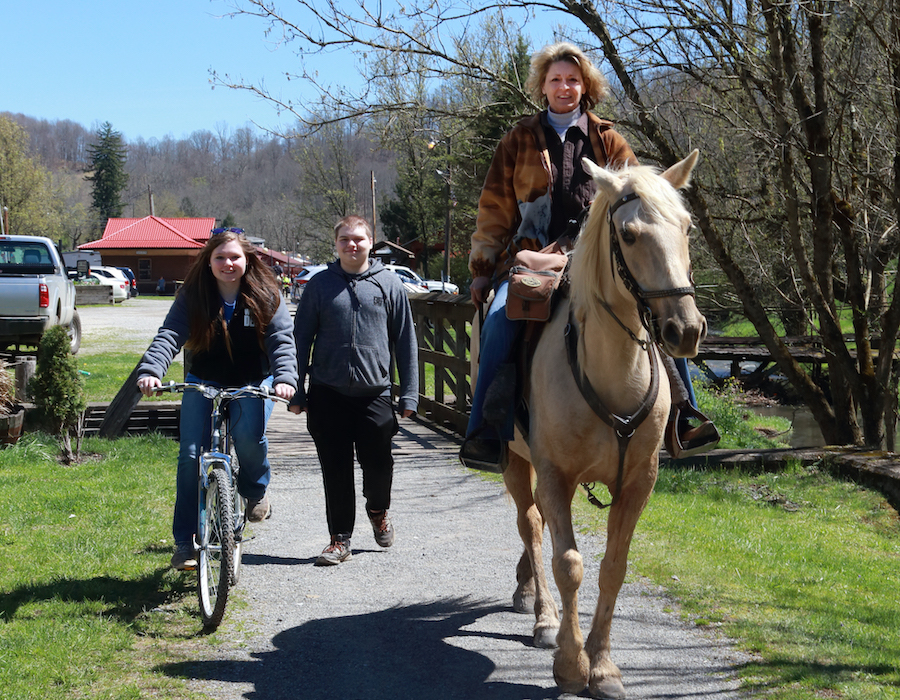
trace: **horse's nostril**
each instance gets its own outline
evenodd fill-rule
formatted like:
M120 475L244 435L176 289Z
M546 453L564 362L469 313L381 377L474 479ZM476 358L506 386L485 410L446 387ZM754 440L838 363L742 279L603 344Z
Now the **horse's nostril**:
M669 321L664 324L662 331L662 338L665 344L670 347L679 347L682 341L682 333L679 325L671 321Z

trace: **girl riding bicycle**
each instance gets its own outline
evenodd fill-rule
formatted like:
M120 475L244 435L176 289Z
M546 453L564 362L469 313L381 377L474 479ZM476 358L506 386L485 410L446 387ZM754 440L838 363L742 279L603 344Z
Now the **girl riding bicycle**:
M279 284L239 229L216 229L194 262L162 326L138 366L138 387L145 396L152 396L182 345L191 356L186 381L222 386L268 385L281 398L290 399L296 390L298 378L292 319L282 298ZM196 568L193 542L197 523L198 484L197 457L210 447L211 402L196 391L183 394L180 418L180 439L173 530L175 549L171 562L173 568L181 570ZM273 406L273 401L249 397L235 400L230 407L233 444L240 464L238 490L247 501L247 520L258 523L271 515L267 491L270 475L265 428Z

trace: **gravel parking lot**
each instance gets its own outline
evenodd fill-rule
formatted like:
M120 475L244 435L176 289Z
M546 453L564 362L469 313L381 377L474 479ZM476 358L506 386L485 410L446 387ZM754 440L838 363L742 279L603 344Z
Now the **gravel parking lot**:
M111 352L143 352L150 343L161 325L173 301L173 297L138 296L115 305L102 305L81 307L78 310L81 317L83 338L79 356Z

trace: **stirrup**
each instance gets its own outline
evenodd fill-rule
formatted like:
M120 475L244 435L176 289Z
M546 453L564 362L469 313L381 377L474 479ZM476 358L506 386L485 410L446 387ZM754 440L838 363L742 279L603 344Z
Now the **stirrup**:
M667 451L671 457L676 459L690 457L707 452L715 448L720 440L720 434L712 421L686 401L674 406L665 430L664 442ZM682 434L679 429L681 425L688 425L691 419L697 420L700 424L695 427L690 427Z

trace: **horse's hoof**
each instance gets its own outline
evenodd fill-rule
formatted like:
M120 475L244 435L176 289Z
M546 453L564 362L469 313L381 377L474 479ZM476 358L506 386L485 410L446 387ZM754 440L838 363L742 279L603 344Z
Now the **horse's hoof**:
M564 661L562 656L558 651L554 658L553 669L554 680L562 692L578 695L588 684L588 660L583 651L568 662Z
M559 630L558 627L541 627L534 630L533 638L534 646L537 648L551 649L557 647L557 635Z
M607 677L602 679L592 679L589 685L589 691L592 697L604 700L624 700L626 697L625 689L620 679L613 677Z
M513 597L513 608L515 612L525 614L534 614L535 597L534 594L522 594L516 593Z

